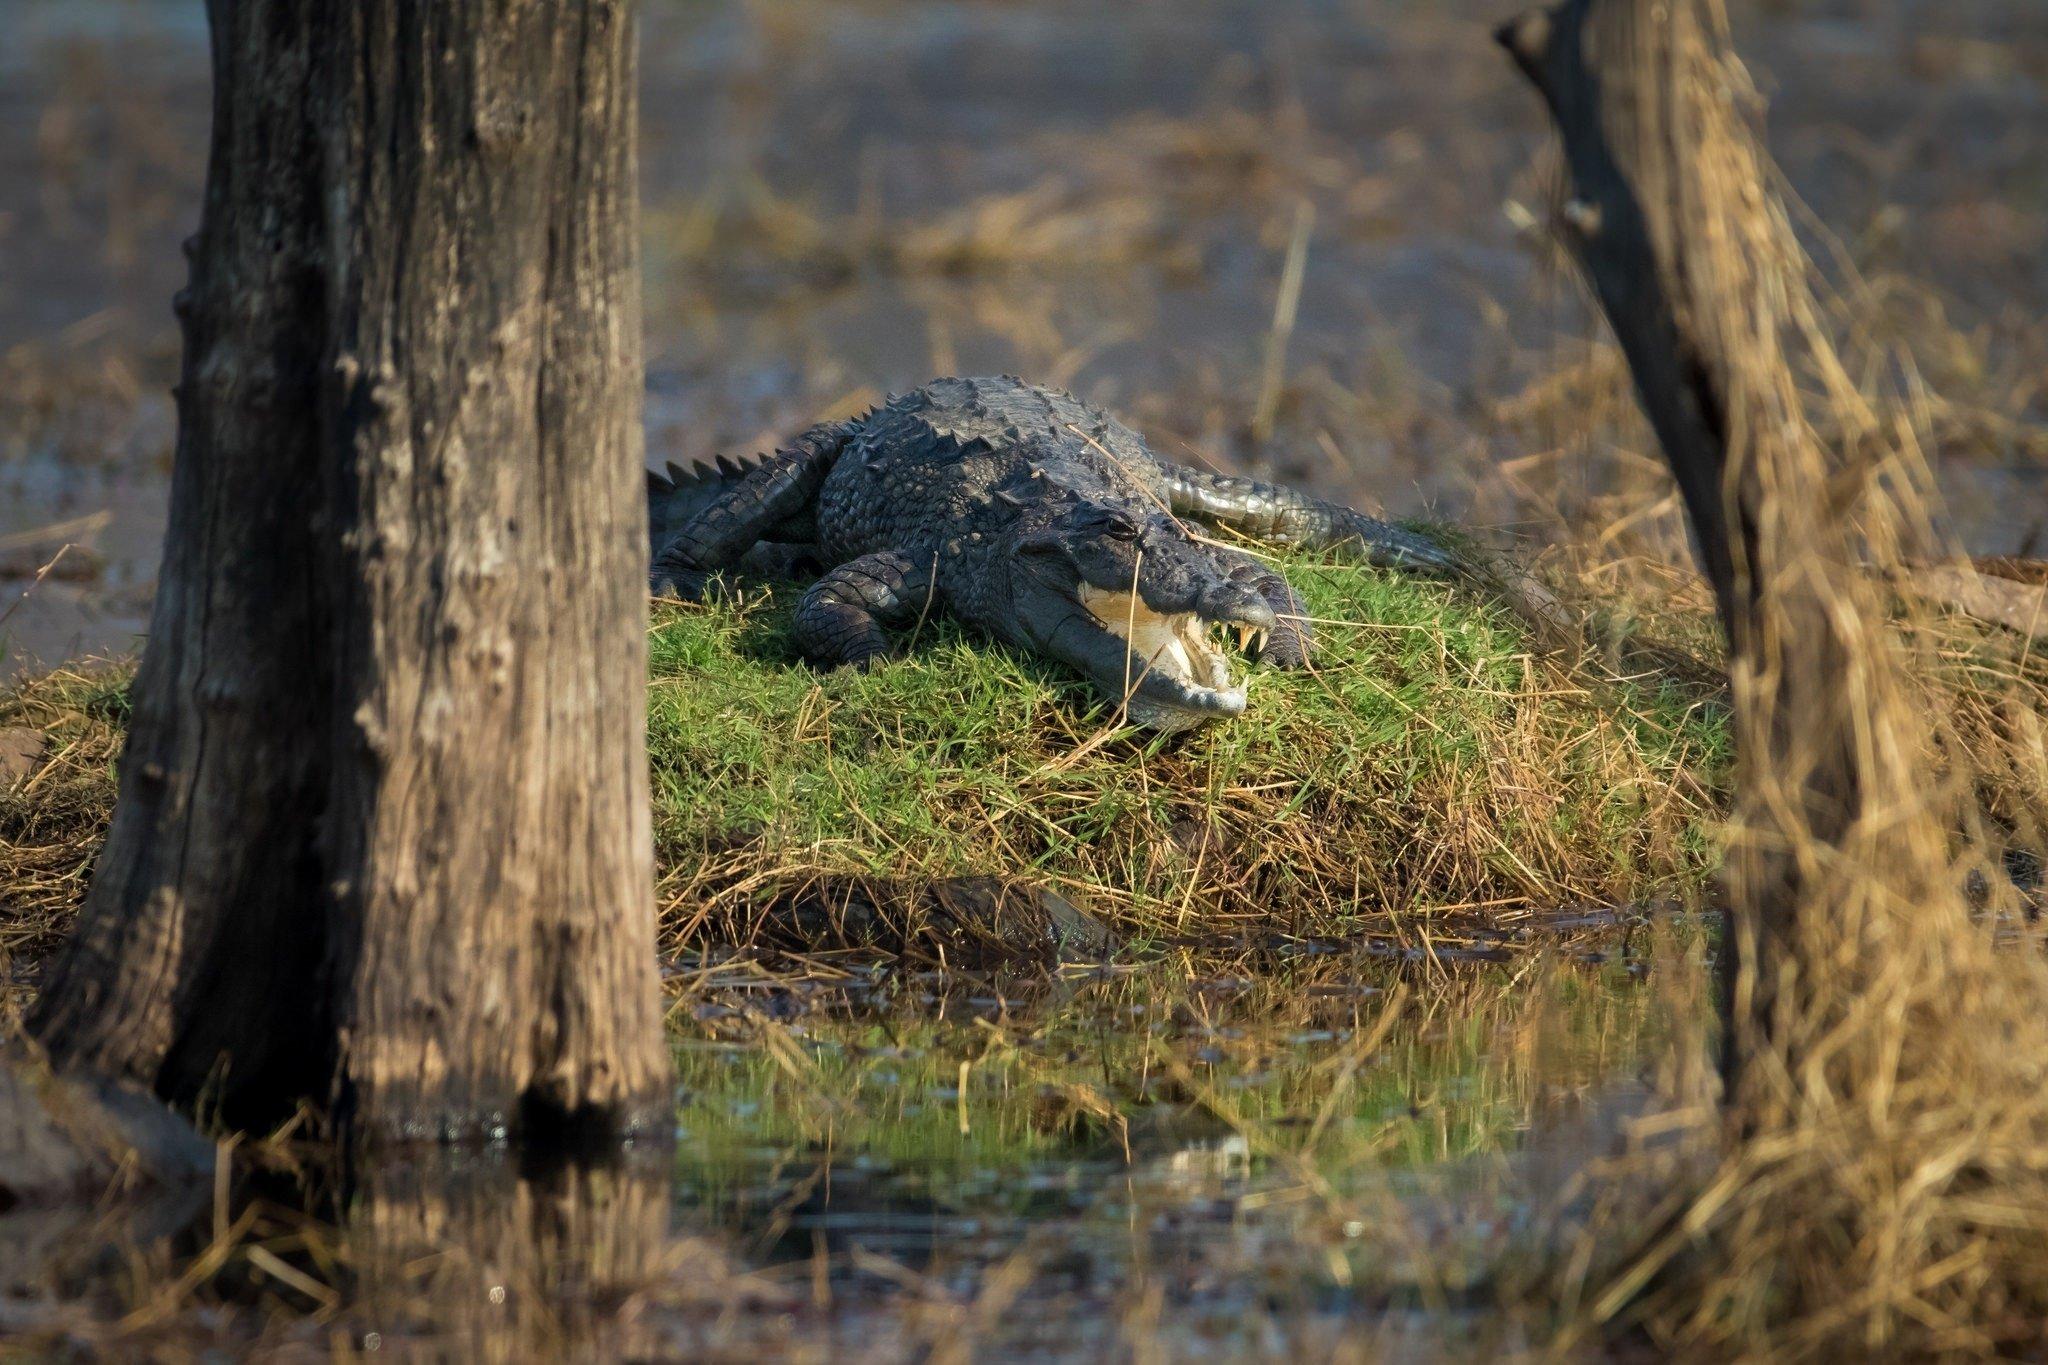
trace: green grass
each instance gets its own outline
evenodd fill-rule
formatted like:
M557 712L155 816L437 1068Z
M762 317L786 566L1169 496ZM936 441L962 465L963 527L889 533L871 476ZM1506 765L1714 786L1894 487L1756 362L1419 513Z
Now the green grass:
M818 673L796 658L787 627L795 589L769 587L716 606L660 608L654 633L650 722L657 842L671 898L696 922L744 923L764 902L807 882L874 881L898 887L952 877L991 876L1049 885L1141 935L1260 925L1327 931L1360 912L1622 900L1698 886L1713 862L1711 828L1729 755L1721 709L1680 685L1571 675L1536 657L1510 617L1446 585L1303 557L1285 564L1319 626L1324 648L1312 672L1256 671L1247 715L1172 738L1113 728L1115 716L1086 683L939 619L925 621L896 661L868 673Z

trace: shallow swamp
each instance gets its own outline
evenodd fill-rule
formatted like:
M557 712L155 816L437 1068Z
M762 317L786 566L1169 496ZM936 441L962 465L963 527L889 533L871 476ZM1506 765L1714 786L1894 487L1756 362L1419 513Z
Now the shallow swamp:
M1445 589L1322 560L1293 563L1332 651L1313 676L1258 679L1248 719L1167 742L1117 729L1078 686L939 625L921 632L898 666L864 677L814 675L787 645L788 585L655 614L650 712L668 1025L678 1068L675 1137L602 1168L538 1169L490 1152L350 1169L286 1128L205 1188L108 1217L0 1211L0 1340L31 1356L645 1358L1418 1358L1543 1355L1549 1322L1521 1293L1523 1264L1585 1235L1581 1166L1609 1151L1682 1163L1681 1124L1648 1096L1693 1093L1710 1053L1715 838L1729 761L1709 596L1690 570L1681 513L1599 322L1538 224L1550 183L1540 113L1486 36L1499 4L1158 0L1108 7L1049 0L647 0L641 17L649 460L744 453L942 373L1017 372L1118 411L1172 456L1292 482L1385 513L1508 535L1597 619L1604 648L1571 669L1544 660L1502 614ZM10 1027L77 900L111 802L129 667L148 608L167 495L178 340L169 310L204 171L208 60L202 7L127 0L16 0L0 60L0 680L0 1013ZM2048 467L2048 14L1987 0L1776 0L1738 6L1739 38L1770 99L1773 148L1808 211L1815 254L1871 286L1881 326L1924 370L1937 478L1973 553L2041 554Z

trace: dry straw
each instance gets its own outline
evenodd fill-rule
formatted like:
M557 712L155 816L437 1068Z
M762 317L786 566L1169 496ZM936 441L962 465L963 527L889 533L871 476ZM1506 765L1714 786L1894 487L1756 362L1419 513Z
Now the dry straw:
M1728 1010L1726 1125L1703 1178L1672 1189L1670 1164L1624 1166L1580 1248L1617 1244L1625 1254L1576 1256L1548 1286L1576 1315L1563 1340L1629 1323L1669 1349L1785 1359L2000 1353L2048 1345L2048 981L1999 860L2012 841L2040 847L2040 676L2027 644L2006 643L2003 667L1978 662L1967 687L1936 686L1955 672L1955 623L1910 610L1895 624L1885 584L1939 543L1907 357L1862 355L1854 304L1826 295L1794 234L1754 126L1759 100L1732 51L1721 0L1611 0L1592 7L1587 50L1601 78L1605 130L1643 204L1665 289L1709 386L1725 400L1729 506L1753 519L1746 564L1738 547L1735 666L1739 792L1726 869L1737 963Z

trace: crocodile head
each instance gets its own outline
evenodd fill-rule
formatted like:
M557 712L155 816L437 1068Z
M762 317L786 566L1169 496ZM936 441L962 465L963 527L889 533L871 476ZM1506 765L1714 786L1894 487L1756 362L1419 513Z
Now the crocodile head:
M998 597L995 627L1015 643L1062 661L1087 676L1136 724L1168 732L1241 713L1247 704L1242 661L1232 650L1277 625L1273 611L1252 588L1226 577L1209 552L1169 515L1140 514L1124 506L1077 499L1021 517L1005 538L989 593Z

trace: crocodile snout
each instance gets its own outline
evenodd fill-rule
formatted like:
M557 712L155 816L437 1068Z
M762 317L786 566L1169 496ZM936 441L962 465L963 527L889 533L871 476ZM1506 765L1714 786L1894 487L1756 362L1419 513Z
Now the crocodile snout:
M1268 630L1278 626L1278 619L1271 607L1256 590L1245 584L1225 581L1213 584L1202 590L1196 605L1196 614L1206 621L1227 623Z

